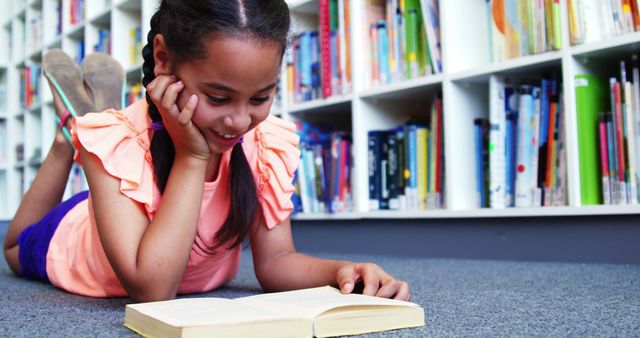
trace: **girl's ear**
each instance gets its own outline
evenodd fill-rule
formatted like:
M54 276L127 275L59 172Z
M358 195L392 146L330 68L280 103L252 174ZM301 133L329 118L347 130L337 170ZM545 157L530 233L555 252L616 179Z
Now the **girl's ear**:
M164 37L160 34L156 34L154 38L154 42L153 55L155 64L154 68L154 72L155 76L164 75L172 75L171 67L169 60L169 51L165 42Z

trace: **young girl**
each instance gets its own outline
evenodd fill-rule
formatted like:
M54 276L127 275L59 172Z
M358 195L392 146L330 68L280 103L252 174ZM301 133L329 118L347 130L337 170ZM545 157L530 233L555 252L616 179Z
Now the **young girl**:
M10 226L4 248L8 263L16 274L48 281L70 292L96 297L129 296L136 302L170 299L181 293L206 292L231 281L237 273L243 237L250 237L256 277L265 291L280 291L331 284L339 287L345 293L352 292L356 283L364 283L363 294L407 300L411 297L408 284L395 279L375 264L317 259L296 252L292 241L290 220L292 181L299 160L298 139L292 124L269 115L289 30L289 11L284 0L217 1L213 0L164 0L151 20L143 67L147 98L119 111L111 109L78 117L70 123L77 159L83 166L91 190L59 204L72 162L73 150L59 133L33 184ZM66 113L60 97L76 98L87 93L63 93L54 91L55 104L64 124ZM92 86L94 98L100 89Z

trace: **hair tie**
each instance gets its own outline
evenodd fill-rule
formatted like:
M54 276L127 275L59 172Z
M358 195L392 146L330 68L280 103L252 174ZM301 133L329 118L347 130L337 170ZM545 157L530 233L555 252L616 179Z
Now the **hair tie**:
M240 144L244 143L243 142L243 140L244 136L242 136L238 141L237 143Z
M151 128L155 131L164 131L166 130L164 126L162 121L155 121L151 123Z

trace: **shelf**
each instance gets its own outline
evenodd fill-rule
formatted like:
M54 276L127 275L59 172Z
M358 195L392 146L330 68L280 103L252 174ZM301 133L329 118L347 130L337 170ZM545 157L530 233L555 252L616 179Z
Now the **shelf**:
M48 49L61 48L62 42L62 38L59 34L58 36L54 38L55 39L51 41L46 44L47 48Z
M318 5L317 0L289 0L287 2L290 8L293 12L317 16L318 9Z
M30 6L35 9L43 7L42 6L42 0L33 0L31 1L30 2Z
M0 163L0 171L2 171L3 172L8 170L9 168L8 164L6 163Z
M32 62L39 63L42 61L42 48L40 48L36 51L31 53L29 57L29 58Z
M416 94L424 93L425 89L433 87L439 87L442 85L443 75L439 74L414 79L401 81L394 83L381 85L371 89L366 90L358 95L362 98L386 98L384 99L412 96Z
M16 163L15 162L14 169L15 169L19 170L24 169L26 165L25 166L25 161L21 161Z
M343 214L295 214L291 219L296 220L346 220L369 219L420 219L443 218L494 218L527 217L570 216L622 215L627 214L640 214L640 205L631 206L629 205L597 205L596 206L568 207L515 208L495 209L453 210L440 209L417 211L419 210L411 210L395 211L388 210L364 212L360 213L356 212Z
M127 82L131 82L130 80L136 79L135 83L136 82L140 81L140 80L142 76L142 64L138 64L130 67L125 71L126 75Z
M91 24L102 27L111 25L110 24L111 16L111 9L108 8L99 13L88 20Z
M315 220L313 221L324 220L355 220L362 219L362 213L354 212L348 212L344 213L337 213L333 214L325 213L297 213L292 215L292 220L301 221L308 221Z
M133 11L137 11L141 10L142 4L141 5L141 0L123 0L116 3L115 7L122 10Z
M35 99L37 103L34 104L27 108L29 113L33 114L35 113L39 113L42 107L41 103L38 102L41 101L37 98Z
M574 46L571 47L571 54L575 56L594 57L600 57L609 55L622 53L629 54L636 52L640 52L640 32L634 32L610 38L600 41Z
M83 40L84 38L84 31L85 23L84 21L76 24L66 35L69 38L75 40Z
M549 52L521 57L504 61L475 69L468 70L455 73L450 76L452 81L483 82L487 82L491 74L506 75L514 75L525 76L551 66L561 66L562 53L558 51Z
M319 113L331 111L334 111L337 106L350 104L352 100L352 95L348 95L344 96L333 96L326 99L319 99L295 104L288 109L289 112L294 114L297 113Z

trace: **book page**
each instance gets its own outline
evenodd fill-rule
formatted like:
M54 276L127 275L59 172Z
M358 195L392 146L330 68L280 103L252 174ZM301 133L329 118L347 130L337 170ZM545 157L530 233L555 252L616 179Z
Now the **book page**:
M413 303L377 297L367 296L356 294L342 294L340 290L330 286L314 288L293 291L264 294L236 299L239 303L248 304L259 306L276 311L288 312L300 314L308 318L312 318L323 312L339 307L354 306L390 306L419 307L419 305Z
M126 306L141 312L141 313L173 326L179 327L224 324L230 324L238 322L264 321L278 319L283 319L283 315L265 307L257 307L251 304L238 302L231 299L217 298L185 298L165 301L135 304L131 304ZM299 315L294 318L300 318Z

